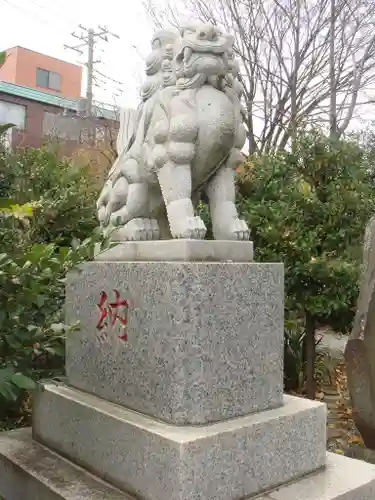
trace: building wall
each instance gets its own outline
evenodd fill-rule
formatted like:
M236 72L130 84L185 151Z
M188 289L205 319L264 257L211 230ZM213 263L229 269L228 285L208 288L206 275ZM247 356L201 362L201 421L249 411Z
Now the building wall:
M7 51L7 58L5 63L0 69L0 80L6 81L27 87L45 91L69 99L76 100L80 98L81 94L82 68L76 65L20 47L15 47ZM60 75L61 79L61 84L60 91L55 91L48 88L42 88L37 86L37 68L56 73Z
M16 74L17 66L17 47L12 48L6 51L7 55L6 61L4 65L0 67L0 80L6 81L11 83L15 83Z
M80 119L75 113L70 116L62 116L63 110L59 107L30 100L0 92L0 102L13 103L25 107L26 117L24 130L12 129L12 147L41 147L48 139L48 135L53 139L57 139L61 142L62 150L65 155L69 156L81 146L81 141L85 139L88 123L87 119ZM105 131L104 143L109 143L109 140L115 140L117 134L118 124L109 120L103 119L92 119L92 124L98 131L103 130ZM54 123L53 119L53 115L57 115Z
M52 108L56 113L60 112L60 109L33 101L28 101L22 98L3 93L0 93L0 101L17 104L25 107L26 111L25 129L21 130L13 131L13 137L14 139L13 146L17 146L24 142L23 145L33 147L41 147L43 140L43 127L44 111Z

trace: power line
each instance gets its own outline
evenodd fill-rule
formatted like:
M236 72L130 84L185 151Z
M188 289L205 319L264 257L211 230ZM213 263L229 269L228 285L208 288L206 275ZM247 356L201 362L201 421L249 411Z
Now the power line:
M52 31L56 32L56 30L63 32L66 32L67 26L64 27L60 22L56 23L56 17L52 22L51 18L47 19L46 17L42 17L37 14L31 10L26 10L25 8L18 5L14 3L9 0L1 0L6 4L13 8L25 13L28 17L32 16L35 20ZM57 19L61 20L61 16ZM35 5L37 5L34 1Z
M53 8L51 10L51 6L50 4L46 5L41 5L35 0L28 0L30 1L34 4L40 9L51 12L54 16L59 16L58 19L60 23L61 21L70 25L76 25L77 22L76 18L70 17L68 18L65 13L62 12L62 10Z
M95 74L96 73L102 77L118 85L124 85L124 82L121 82L110 77L106 75L98 70L95 70Z

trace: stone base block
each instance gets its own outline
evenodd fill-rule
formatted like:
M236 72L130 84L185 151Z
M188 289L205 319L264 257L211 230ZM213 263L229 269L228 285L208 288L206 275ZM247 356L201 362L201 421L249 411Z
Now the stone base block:
M135 498L109 485L68 461L31 439L31 433L29 428L0 434L0 496L8 500L135 500ZM292 483L256 497L256 500L373 500L375 496L375 466L359 461L328 453L326 468ZM195 498L205 500L201 495Z
M297 482L287 485L267 494L257 497L257 500L373 500L375 497L375 466L364 462L355 460L330 453L328 452L326 468L316 473L302 479Z
M108 400L164 421L177 425L210 423L280 406L282 401L283 381L283 356L284 314L283 265L262 263L130 262L91 262L83 265L81 271L69 274L66 295L66 323L80 321L81 330L67 337L66 371L70 385Z
M176 426L167 424L107 402L95 396L61 385L45 385L35 398L33 431L35 439L117 487L144 500L236 500L249 497L267 489L299 477L323 466L326 458L326 408L324 404L287 396L281 408L204 426Z
M38 443L31 439L31 429L22 429L20 430L0 433L0 496L6 500L135 500L128 495L109 485L54 453Z
M111 248L103 252L96 255L96 260L105 261L172 261L195 262L251 262L253 259L253 243L249 241L245 242L241 241L205 240L191 240L178 239L174 240L134 241L122 242Z

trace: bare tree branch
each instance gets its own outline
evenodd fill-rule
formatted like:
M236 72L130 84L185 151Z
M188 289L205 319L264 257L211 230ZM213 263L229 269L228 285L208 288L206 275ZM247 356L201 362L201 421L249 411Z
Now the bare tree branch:
M248 117L246 125L250 152L264 152L287 147L295 135L298 127L329 123L337 135L344 133L357 113L359 106L375 97L369 93L375 81L375 19L373 15L375 0L277 0L169 0L164 8L157 8L151 0L144 0L145 6L155 26L178 25L190 18L221 25L235 37L235 53L239 60L241 73L240 78L244 88L244 99Z

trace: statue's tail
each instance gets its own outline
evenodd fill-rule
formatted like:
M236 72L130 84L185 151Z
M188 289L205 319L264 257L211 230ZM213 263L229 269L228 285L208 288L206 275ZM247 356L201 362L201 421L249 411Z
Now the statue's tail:
M137 110L130 108L120 108L120 115L119 119L120 123L120 126L116 144L119 157L124 151L129 151L135 134L136 128L137 114Z
M131 108L120 108L119 115L119 122L120 124L116 144L117 154L117 158L110 170L108 174L109 179L117 169L119 164L119 160L128 152L134 142L137 127L137 123L138 111Z
M122 205L126 200L129 184L128 180L124 177L120 178L113 184L113 177L120 173L119 171L124 161L124 157L130 149L134 141L137 128L137 123L139 115L139 111L131 108L120 108L119 115L119 122L120 124L116 143L117 157L108 174L108 179L103 188L97 201L97 214L99 222L103 226L108 225L110 216L113 210Z
M108 178L100 194L97 204L97 214L100 224L105 227L114 220L123 224L135 217L141 208L140 204L145 198L143 191L148 187L144 180L144 173L142 164L139 160L142 156L142 148L151 118L153 109L151 99L146 103L141 103L137 110L127 109L120 110L120 127L117 142L118 156L109 173Z

